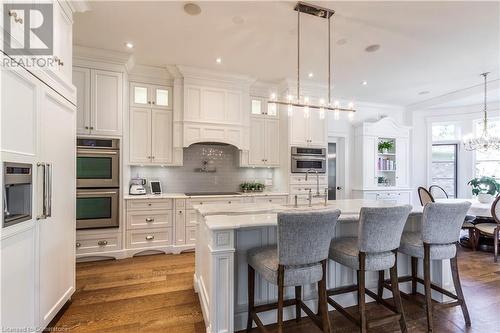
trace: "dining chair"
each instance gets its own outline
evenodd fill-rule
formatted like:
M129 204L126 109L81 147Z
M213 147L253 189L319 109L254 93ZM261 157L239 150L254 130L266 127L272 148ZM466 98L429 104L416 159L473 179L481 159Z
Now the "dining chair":
M432 195L426 188L422 187L418 187L418 193L421 205L424 206L428 203L431 202L435 202L434 198Z
M444 198L448 199L449 197L448 193L440 186L438 185L432 185L429 187L429 191L433 197L434 198Z
M329 259L355 270L357 274L357 285L334 288L327 291L328 303L350 320L359 326L362 333L367 332L368 328L377 327L393 321L399 321L401 331L406 332L407 328L397 281L397 251L403 230L412 207L408 205L390 207L362 207L360 213L357 237L342 237L332 239L330 248ZM365 271L378 271L383 280L385 269L390 269L390 278L394 282L393 295L394 304L387 302L379 295L366 288L365 283ZM353 316L331 297L337 295L358 291L358 304L359 316ZM391 310L394 314L368 320L365 301L365 294Z
M476 235L478 239L480 235L488 237L493 238L494 246L494 262L496 263L498 260L498 250L500 239L499 241L500 227L500 195L493 202L491 208L491 212L493 219L495 223L482 223L475 225Z
M460 228L471 203L466 201L455 203L429 203L425 205L422 217L422 228L419 232L408 231L403 233L398 251L411 257L411 276L400 277L394 282L388 280L382 281L379 276L379 286L393 290L399 282L412 282L412 294L417 295L417 282L424 285L425 306L427 317L428 332L433 332L432 308L433 308L431 288L455 300L451 302L440 304L445 307L456 306L461 306L466 325L470 326L471 322L462 290L458 270L457 251ZM447 260L450 260L451 271L456 295L436 285L431 282L431 260ZM423 259L424 279L418 277L418 258Z
M338 218L341 210L326 209L328 210L301 212L278 212L277 245L256 248L249 250L247 254L248 270L248 309L247 332L251 330L254 321L261 331L267 332L257 313L277 309L277 318L278 332L281 333L283 329L283 307L295 305L295 318L297 322L301 319L302 309L323 332L331 332L326 297L326 265L330 244ZM278 285L278 302L274 303L255 306L254 302L255 284L255 270L259 273L261 277L270 283ZM313 313L302 300L302 285L318 283L318 314ZM284 289L291 286L295 286L295 299L284 300Z

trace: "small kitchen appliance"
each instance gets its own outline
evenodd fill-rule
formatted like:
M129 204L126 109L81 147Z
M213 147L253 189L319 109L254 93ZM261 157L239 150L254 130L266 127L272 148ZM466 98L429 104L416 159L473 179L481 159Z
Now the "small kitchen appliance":
M145 184L146 186L146 179L142 178L133 178L135 179L131 179L130 183L129 194L132 195L145 195L146 193Z

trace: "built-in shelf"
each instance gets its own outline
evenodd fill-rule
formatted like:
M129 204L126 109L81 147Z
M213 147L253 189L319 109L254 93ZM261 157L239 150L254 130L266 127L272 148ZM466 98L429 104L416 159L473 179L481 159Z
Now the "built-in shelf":
M382 172L396 172L396 170L395 169L391 170L384 170L382 169L377 171Z
M393 153L378 153L379 156L394 156L397 154Z

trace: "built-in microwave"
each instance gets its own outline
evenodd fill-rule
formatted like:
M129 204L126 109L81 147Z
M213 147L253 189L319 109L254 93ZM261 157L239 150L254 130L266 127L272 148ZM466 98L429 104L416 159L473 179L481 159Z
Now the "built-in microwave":
M76 210L76 229L89 229L119 227L119 189L108 188L110 189L77 189Z
M119 143L118 139L77 138L77 188L108 188L119 187Z
M326 157L326 148L297 147L291 147L291 173L305 173L309 170L313 170L319 173L326 173L327 158Z

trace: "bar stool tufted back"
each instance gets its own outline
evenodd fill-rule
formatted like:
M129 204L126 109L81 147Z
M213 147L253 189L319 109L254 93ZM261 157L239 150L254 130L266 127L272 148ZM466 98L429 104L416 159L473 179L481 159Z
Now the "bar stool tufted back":
M422 242L430 244L449 244L457 242L460 236L460 232L465 216L471 205L471 202L447 203L437 203L433 202L425 205L422 218Z

